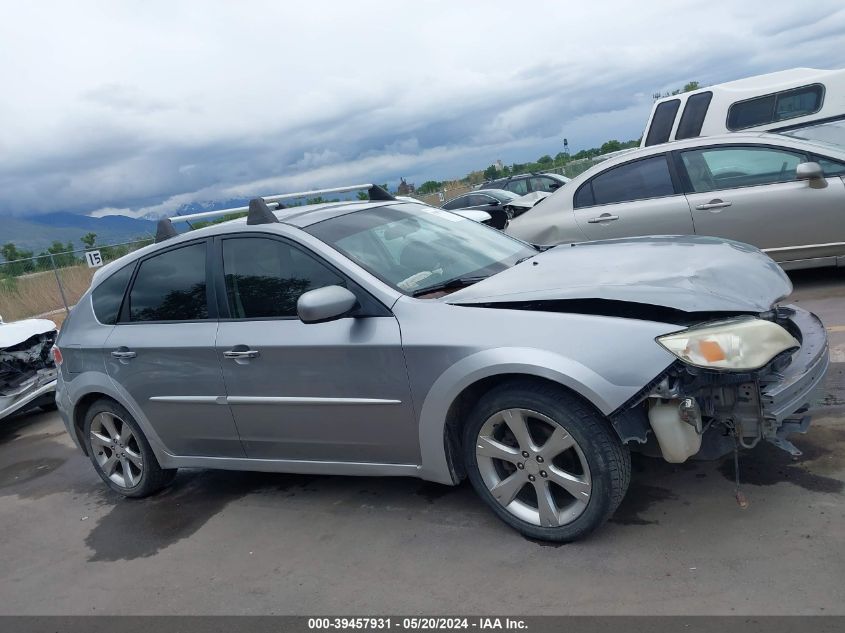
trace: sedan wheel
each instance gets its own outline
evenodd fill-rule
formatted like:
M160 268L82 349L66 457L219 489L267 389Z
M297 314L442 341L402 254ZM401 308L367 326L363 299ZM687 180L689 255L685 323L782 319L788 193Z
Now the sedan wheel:
M486 420L477 438L476 453L480 474L492 496L510 513L526 522L545 527L557 527L569 524L582 514L590 501L591 489L590 469L581 447L569 433L548 417L538 412L519 408L513 408L498 412Z
M140 447L130 425L115 414L108 412L100 412L92 420L90 431L90 440L96 461L105 476L122 488L133 488L140 482L144 473L144 465Z

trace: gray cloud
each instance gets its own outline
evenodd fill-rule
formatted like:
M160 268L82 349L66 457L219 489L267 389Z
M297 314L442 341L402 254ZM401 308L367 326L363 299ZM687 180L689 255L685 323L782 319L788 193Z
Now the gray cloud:
M801 6L774 6L769 1L601 2L588 5L488 1L481 12L477 5L434 1L415 7L379 2L347 3L313 2L303 6L257 1L247 2L17 3L0 25L0 46L11 63L0 65L5 98L0 101L0 214L31 214L58 210L164 214L188 203L373 179L383 182L459 176L497 160L522 162L559 151L565 136L573 149L594 146L609 138L636 138L642 131L654 91L675 88L692 79L710 83L796 66L836 67L845 65L845 12L838 1L818 0L811 15Z

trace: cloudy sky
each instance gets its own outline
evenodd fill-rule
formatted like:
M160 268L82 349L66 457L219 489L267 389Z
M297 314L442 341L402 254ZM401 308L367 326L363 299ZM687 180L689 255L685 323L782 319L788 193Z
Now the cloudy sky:
M29 215L53 211L88 213L169 214L183 204L374 180L395 184L402 175L410 182L458 177L496 161L522 162L560 151L565 136L572 151L641 134L655 91L676 88L693 79L708 84L796 66L845 67L845 5L839 0L816 0L812 3L760 1L678 0L563 2L341 1L58 1L0 0L0 214Z

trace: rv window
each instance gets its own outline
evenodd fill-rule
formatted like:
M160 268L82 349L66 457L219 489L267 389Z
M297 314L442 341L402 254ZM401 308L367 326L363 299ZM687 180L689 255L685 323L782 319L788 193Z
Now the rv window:
M823 90L821 85L815 85L788 91L782 92L778 94L775 112L775 120L779 121L796 117L808 115L816 112L820 109L823 95Z
M728 110L727 128L733 131L807 115L820 111L823 99L823 88L819 83L795 89L772 94L732 104Z
M664 143L668 141L680 103L679 98L661 103L656 107L646 139L645 146Z
M702 127L713 93L709 91L690 96L687 100L683 113L681 117L675 138L679 140L683 139L696 137L700 135Z
M775 103L776 95L770 95L732 104L729 108L727 126L729 130L738 130L772 122Z

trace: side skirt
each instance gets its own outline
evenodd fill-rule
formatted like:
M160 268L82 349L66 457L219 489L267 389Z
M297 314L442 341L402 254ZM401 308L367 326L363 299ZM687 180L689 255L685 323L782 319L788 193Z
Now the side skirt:
M421 466L410 464L375 463L271 459L227 458L192 456L177 456L164 453L158 456L162 468L200 468L265 472L354 476L388 476L421 477Z

